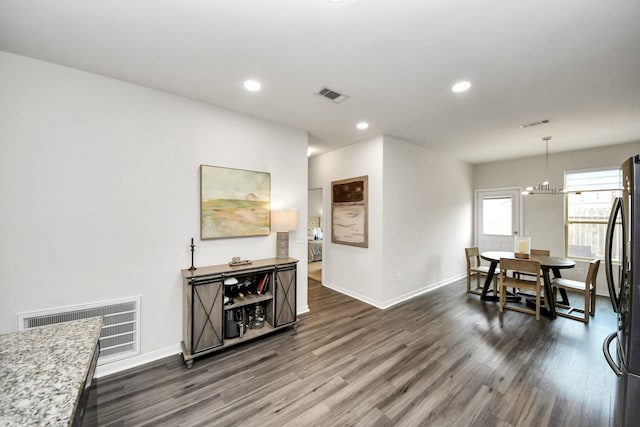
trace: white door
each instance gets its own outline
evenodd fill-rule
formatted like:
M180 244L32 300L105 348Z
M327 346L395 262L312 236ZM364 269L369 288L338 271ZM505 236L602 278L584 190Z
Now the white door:
M475 228L475 240L480 252L487 251L514 251L514 235L520 235L522 222L521 211L521 189L517 188L506 188L508 189L482 190L476 190L475 211L476 215Z

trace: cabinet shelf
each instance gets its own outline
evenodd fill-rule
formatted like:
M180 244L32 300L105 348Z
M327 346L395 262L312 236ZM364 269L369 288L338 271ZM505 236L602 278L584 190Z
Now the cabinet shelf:
M233 338L229 339L225 339L225 346L233 345L238 343L256 338L261 336L266 335L274 331L274 329L272 326L265 322L264 326L259 329L249 329L245 331L242 337Z
M235 297L233 304L228 304L224 305L224 311L239 308L245 306L259 303L265 301L273 300L273 296L271 292L268 292L262 295L247 295L241 298Z

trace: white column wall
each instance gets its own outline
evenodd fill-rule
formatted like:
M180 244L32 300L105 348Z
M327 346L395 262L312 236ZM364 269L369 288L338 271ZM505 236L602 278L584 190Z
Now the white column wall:
M326 234L323 279L325 285L382 308L387 307L422 293L434 287L462 277L465 273L464 248L470 244L472 222L472 166L386 135L312 158L309 167L309 188L324 186L326 195L325 203ZM330 244L330 181L369 174L369 249Z
M323 258L323 285L377 306L383 305L382 275L382 258L383 184L382 161L382 136L348 146L326 154L311 158L309 162L309 188L323 187L324 191L324 234L325 240ZM368 175L369 205L369 248L363 248L331 243L331 181L345 179L364 175Z
M463 249L469 245L472 227L472 209L473 191L471 166L443 155L385 135L384 140L384 230L383 234L384 248L384 300L387 306L409 298L437 286L455 280L466 274L466 263Z
M275 257L275 235L243 238L199 241L199 164L203 164L270 172L272 208L297 208L301 218L297 232L291 233L290 255L300 260L298 274L298 312L307 311L306 261L307 171L307 133L161 92L0 51L0 334L15 330L15 313L142 295L141 341L143 354L178 353L182 330L182 289L180 270L190 266L189 238L196 238L196 266L227 263L234 255L247 259Z

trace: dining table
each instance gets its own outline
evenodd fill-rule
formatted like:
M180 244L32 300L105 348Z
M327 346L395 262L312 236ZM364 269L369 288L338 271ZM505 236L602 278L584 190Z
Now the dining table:
M552 300L552 290L550 273L552 273L554 278L561 278L560 270L565 269L569 269L575 267L575 261L560 257L536 255L530 255L529 259L540 262L542 272L545 297L543 299L546 310L541 310L542 313L554 318L556 317L555 304ZM499 294L488 295L489 290L501 258L512 259L516 259L516 255L514 252L498 251L487 251L481 253L481 258L490 263L489 270L482 290L481 299L488 301L499 301ZM568 297L564 289L560 289L560 294L561 300L557 302L568 305ZM519 301L521 298L517 295L508 295L507 301Z

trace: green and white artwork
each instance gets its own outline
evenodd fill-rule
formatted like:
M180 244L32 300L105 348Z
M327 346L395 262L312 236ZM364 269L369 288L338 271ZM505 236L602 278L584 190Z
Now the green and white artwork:
M270 173L205 165L201 165L200 175L201 197L201 239L210 239L266 235L270 233Z

